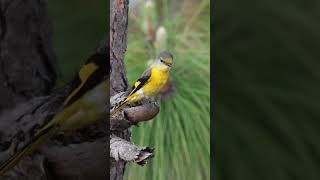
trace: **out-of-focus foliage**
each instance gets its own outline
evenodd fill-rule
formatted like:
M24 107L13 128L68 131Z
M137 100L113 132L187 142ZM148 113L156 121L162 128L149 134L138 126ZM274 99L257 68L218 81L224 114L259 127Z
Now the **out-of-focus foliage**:
M94 0L90 1L84 0L53 0L48 2L48 11L53 23L54 45L58 61L61 71L62 78L59 80L67 81L76 74L81 65L84 63L91 53L93 53L99 42L104 36L108 29L107 23L109 18L106 8L108 4L108 1Z
M320 2L315 0L307 1L298 0L292 1L244 0L246 1L225 0L217 2L214 23L215 30L214 43L214 55L217 77L216 120L214 125L215 139L215 154L214 154L216 169L214 176L219 180L285 180L300 179L317 180L320 176L320 152L319 140L320 115L319 111L320 87L319 79L320 67L320 55L319 51L320 43L320 27L319 23L320 11Z
M128 164L126 174L126 179L133 180L174 180L179 179L188 180L209 179L210 173L210 119L209 115L210 103L210 29L209 24L210 16L210 0L194 1L189 0L173 1L166 1L158 0L154 2L155 8L153 17L157 17L155 32L158 26L163 26L166 31L167 42L166 46L168 51L174 55L174 65L172 69L173 84L174 88L169 97L161 101L161 107L160 114L152 121L143 124L139 124L139 128L133 128L133 139L134 143L142 145L148 145L155 148L155 156L146 166L142 167L132 164ZM147 67L148 61L156 58L156 51L152 43L146 40L148 36L144 32L145 27L143 10L139 7L145 7L141 4L132 8L130 12L128 40L128 48L126 54L126 62L129 80L132 84Z

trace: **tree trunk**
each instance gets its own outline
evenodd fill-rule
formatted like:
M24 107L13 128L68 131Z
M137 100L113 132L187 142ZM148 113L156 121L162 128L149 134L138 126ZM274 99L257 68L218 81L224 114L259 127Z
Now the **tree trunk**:
M21 0L0 0L0 83L0 110L11 108L17 104L28 100L34 97L41 96L49 94L55 83L57 77L56 70L56 60L52 45L52 37L51 24L46 13L46 4L44 0L37 1L33 0L19 1Z
M0 81L3 83L0 83L0 111L2 112L6 109L10 109L35 97L48 95L55 84L57 78L56 59L53 49L51 24L46 12L46 2L43 0L38 1L32 0L21 1L17 0L0 0ZM5 149L7 140L4 135L5 131L1 129L1 149ZM8 115L3 115L0 121L2 128L6 129L6 124L12 123L3 121L7 121ZM34 160L43 162L43 156L34 155ZM12 175L7 179L23 179L17 175ZM40 179L45 177L41 175L33 178Z
M112 96L118 93L126 90L128 86L128 82L126 76L126 71L124 63L124 57L127 45L127 36L128 14L128 4L129 4L128 0L112 0L110 5L111 9L110 28L110 66L111 70L110 79L110 95ZM112 158L110 158L110 179L115 180L122 180L124 172L126 162L122 160L116 161ZM117 134L117 136L121 137L127 140L131 139L130 138L130 134L129 129Z

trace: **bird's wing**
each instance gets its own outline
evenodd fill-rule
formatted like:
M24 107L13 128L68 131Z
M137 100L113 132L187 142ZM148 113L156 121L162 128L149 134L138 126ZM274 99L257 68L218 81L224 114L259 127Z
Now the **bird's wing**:
M109 72L108 68L109 64L107 60L107 55L105 54L93 54L88 60L84 66L82 67L77 76L73 81L72 86L74 87L70 94L66 99L64 103L64 107L66 107L73 103L82 96L88 91L93 88L97 85L101 83Z
M142 75L134 84L132 88L131 87L130 95L129 93L128 97L139 90L140 89L148 82L151 76L152 69L150 66Z
M64 103L64 108L73 103L88 91L100 83L104 80L105 76L107 76L109 72L109 64L107 60L107 54L96 54L91 56L86 63L81 69L78 75L75 80L71 83L72 89L70 94L67 98ZM59 119L53 118L42 127L32 138L27 144L2 163L0 163L0 177L6 173L10 169L14 166L24 157L31 153L44 141L59 130L59 124L56 123L60 120Z

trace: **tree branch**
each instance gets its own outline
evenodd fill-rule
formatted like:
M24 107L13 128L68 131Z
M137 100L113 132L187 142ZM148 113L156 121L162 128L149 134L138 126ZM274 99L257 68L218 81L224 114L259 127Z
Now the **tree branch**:
M110 117L110 130L115 131L122 131L129 128L129 127L133 125L137 125L140 122L151 120L153 118L157 115L159 111L159 107L157 103L151 101L146 99L138 103L125 108L124 110L119 112L112 117ZM111 113L116 106L117 108L119 104L124 101L127 95L127 93L125 92L121 92L111 97L110 102L110 111Z
M130 142L116 136L112 135L110 135L110 157L114 158L116 161L123 160L129 162L134 162L140 165L144 165L145 164L147 159L153 157L153 149L152 149L148 147L139 147L135 145Z

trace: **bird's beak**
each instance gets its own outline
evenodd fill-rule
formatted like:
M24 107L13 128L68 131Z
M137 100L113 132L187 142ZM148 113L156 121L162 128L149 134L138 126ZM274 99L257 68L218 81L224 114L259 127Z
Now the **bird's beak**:
M163 61L167 66L171 67L172 65L172 63L167 62Z

